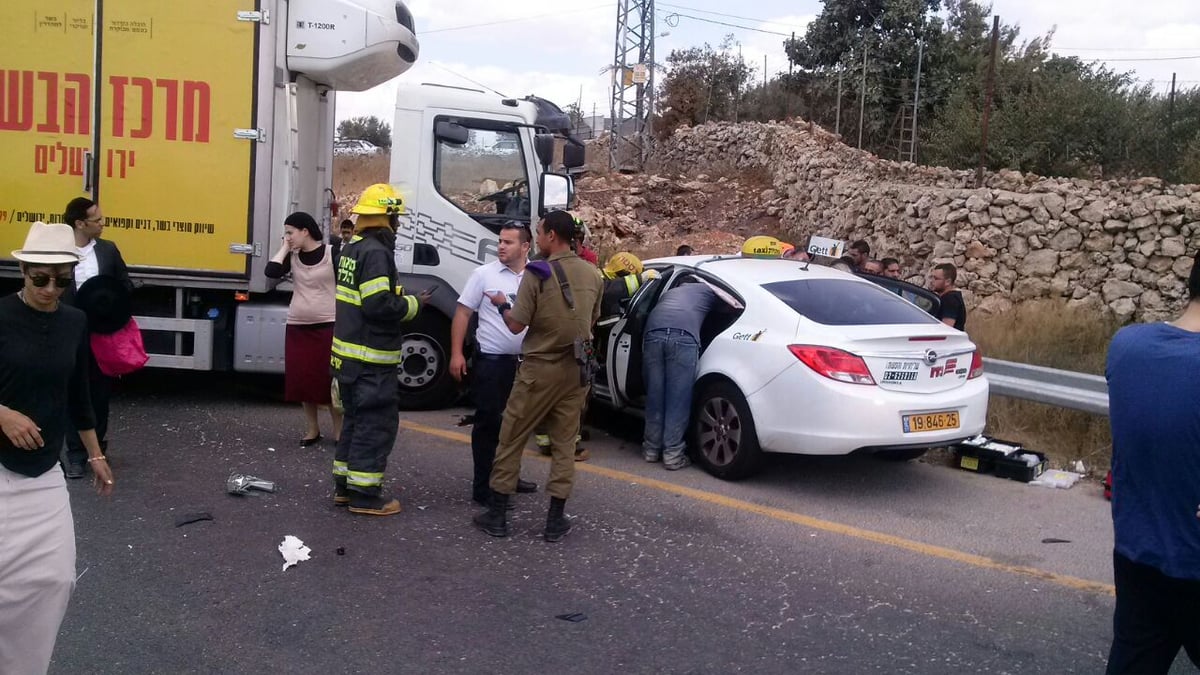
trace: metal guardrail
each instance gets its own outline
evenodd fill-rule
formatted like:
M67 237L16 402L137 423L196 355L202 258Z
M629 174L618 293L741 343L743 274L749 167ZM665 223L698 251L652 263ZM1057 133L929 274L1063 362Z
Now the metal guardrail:
M1109 415L1109 400L1106 379L1100 376L988 358L984 358L984 370L989 382L991 393L1038 402L1101 415Z

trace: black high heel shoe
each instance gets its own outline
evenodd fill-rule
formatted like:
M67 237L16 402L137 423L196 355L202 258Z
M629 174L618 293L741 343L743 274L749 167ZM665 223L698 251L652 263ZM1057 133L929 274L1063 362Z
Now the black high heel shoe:
M319 433L316 437L310 438L306 438L302 439L300 443L301 447L310 447L319 443L323 440L323 436Z

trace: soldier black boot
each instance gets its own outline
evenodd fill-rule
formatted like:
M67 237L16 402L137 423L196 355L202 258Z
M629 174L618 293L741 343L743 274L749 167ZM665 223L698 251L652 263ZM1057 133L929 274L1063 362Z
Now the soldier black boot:
M488 510L474 517L472 522L490 535L496 537L506 537L510 534L507 522L507 513L510 495L493 492Z
M552 497L547 517L545 529L543 535L546 542L558 542L572 529L572 525L564 513L566 499Z

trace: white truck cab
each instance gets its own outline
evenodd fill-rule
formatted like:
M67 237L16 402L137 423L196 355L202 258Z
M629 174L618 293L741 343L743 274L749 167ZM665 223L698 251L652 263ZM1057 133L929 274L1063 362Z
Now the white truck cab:
M394 120L390 180L404 195L407 207L398 233L396 261L403 283L415 291L436 286L431 306L408 326L400 377L403 404L412 407L439 407L450 403L457 389L448 373L450 320L455 310L457 297L474 268L496 258L499 230L504 223L515 221L532 226L548 210L570 208L574 201L573 183L565 171L583 165L583 145L568 136L569 118L555 105L537 97L509 98L479 90L433 84L400 84ZM551 170L558 144L562 146L560 172Z

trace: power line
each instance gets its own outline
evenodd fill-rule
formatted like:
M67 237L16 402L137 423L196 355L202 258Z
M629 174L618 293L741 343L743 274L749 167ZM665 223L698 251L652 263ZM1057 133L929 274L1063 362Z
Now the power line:
M1148 52L1183 51L1187 52L1196 51L1200 51L1198 48L1122 48L1096 47L1067 47L1049 46L1048 49L1055 50L1078 51L1128 52Z
M1160 57L1130 58L1117 58L1113 59L1105 58L1093 58L1092 60L1111 62L1141 62L1164 61L1200 60L1200 55L1192 56Z
M761 19L718 12L680 5L660 2L658 5L677 9L696 12L729 18L751 21L762 23L788 27L803 30L802 27L787 23L769 20Z
M610 2L605 4L571 10L553 12L508 19L504 19L474 24L450 27L424 31L419 34L422 35L494 26L496 25L526 21L555 16L591 11L604 8L611 8L614 3Z
M791 34L739 25L677 12L667 12L655 10L656 12L668 20L672 17L680 17L687 18L703 22L749 31L786 37L791 37Z

